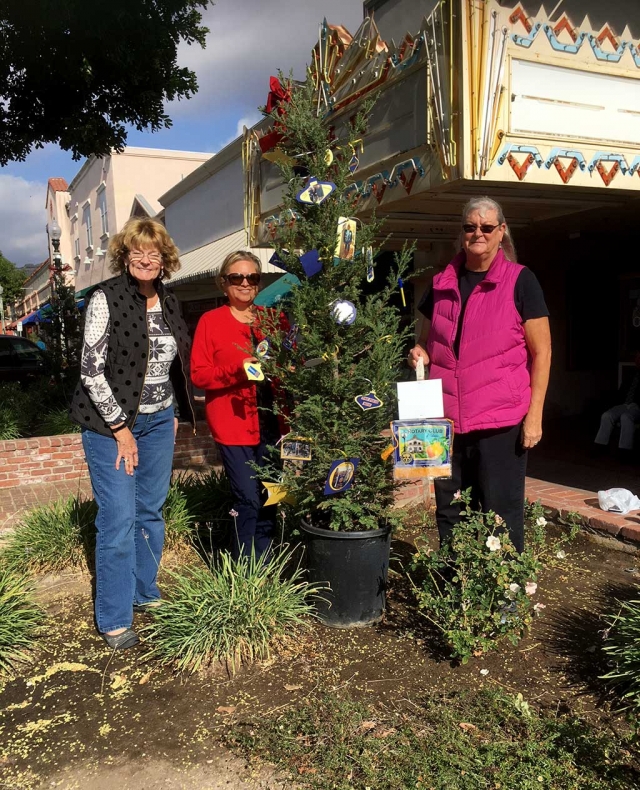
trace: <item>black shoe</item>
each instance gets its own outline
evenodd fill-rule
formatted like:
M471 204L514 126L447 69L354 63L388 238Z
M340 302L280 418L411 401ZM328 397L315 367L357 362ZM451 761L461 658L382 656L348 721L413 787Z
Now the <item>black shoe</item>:
M139 639L136 633L132 629L128 628L121 633L116 635L110 635L106 633L100 634L109 647L115 650L125 650L130 648L139 643Z

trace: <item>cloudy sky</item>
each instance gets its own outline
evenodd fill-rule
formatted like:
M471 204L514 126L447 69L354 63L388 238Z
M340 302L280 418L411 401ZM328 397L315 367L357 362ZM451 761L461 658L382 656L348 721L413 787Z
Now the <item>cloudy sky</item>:
M196 70L200 88L193 100L171 103L167 111L175 123L171 129L154 134L131 131L127 142L134 146L209 152L214 153L239 134L243 125L251 125L260 118L256 107L265 103L268 89L268 78L280 68L286 73L293 68L295 77L304 79L304 70L318 37L318 26L324 16L333 24L342 24L353 34L362 20L362 0L219 0L203 14L205 23L210 29L206 49L183 46L179 63ZM40 262L46 257L45 212L46 183L49 177L63 176L69 183L83 162L73 162L69 153L51 145L32 153L25 162L12 164L0 169L0 251L17 265Z

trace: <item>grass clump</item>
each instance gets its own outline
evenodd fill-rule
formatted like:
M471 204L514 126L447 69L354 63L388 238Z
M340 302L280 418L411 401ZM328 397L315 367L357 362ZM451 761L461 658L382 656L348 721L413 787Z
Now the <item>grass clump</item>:
M84 565L89 557L93 557L95 542L95 526L96 505L92 500L82 500L77 495L35 508L27 513L9 536L0 554L0 565L16 572L24 574L43 572L57 572Z
M551 716L535 713L523 699L484 690L476 695L433 696L405 711L371 706L348 699L338 699L334 694L308 700L304 704L270 720L255 721L234 728L228 738L231 745L241 748L249 758L261 757L292 772L296 787L342 790L492 790L499 788L514 790L624 790L640 786L637 748L628 742L600 732L575 716Z
M0 567L0 676L10 673L21 662L27 659L27 652L31 647L43 617L42 611L35 603L32 586L26 578L6 568Z
M609 627L605 633L606 637L604 650L614 664L614 668L604 676L619 693L623 707L629 710L636 719L640 716L640 600L621 602L618 614L609 618Z
M320 590L303 580L300 566L290 571L293 551L280 551L265 563L254 555L234 561L227 552L222 552L214 563L202 560L181 569L167 571L171 584L165 603L154 612L154 621L146 628L146 635L152 642L152 655L163 663L173 663L179 671L193 672L222 661L233 672L240 663L267 658L273 641L291 632L292 628L305 624L304 616L312 613L312 604L306 599Z
M472 506L470 490L455 494L461 509L461 520L453 530L451 540L436 551L421 547L414 557L411 568L413 575L412 582L420 613L439 630L453 658L465 663L472 657L494 649L504 638L516 645L532 621L533 616L541 607L536 601L538 573L551 559L563 555L557 548L576 535L578 526L571 523L569 532L558 540L549 542L546 533L547 522L540 503L528 504L525 513L527 540L525 552L518 553L505 530L504 520L493 511L485 512Z

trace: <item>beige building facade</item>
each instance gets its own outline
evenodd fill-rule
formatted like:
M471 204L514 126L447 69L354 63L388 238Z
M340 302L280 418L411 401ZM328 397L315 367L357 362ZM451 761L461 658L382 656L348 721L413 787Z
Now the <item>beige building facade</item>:
M161 210L158 197L210 158L210 154L202 153L128 147L120 154L113 154L102 159L91 157L83 165L69 186L64 211L58 213L57 219L62 230L60 249L64 264L71 264L77 293L81 293L91 286L110 276L106 254L110 238L119 231L130 216L153 216Z

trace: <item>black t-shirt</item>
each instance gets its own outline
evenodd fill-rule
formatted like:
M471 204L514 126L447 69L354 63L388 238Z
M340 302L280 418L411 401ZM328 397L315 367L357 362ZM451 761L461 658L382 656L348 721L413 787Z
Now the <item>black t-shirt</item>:
M514 301L523 323L527 320L549 316L549 311L547 307L542 289L534 273L529 268L524 267L517 279L514 289ZM461 329L468 299L475 286L482 282L487 274L488 270L480 272L470 271L461 265L458 277L462 306L454 347L454 353L458 356ZM427 319L432 320L434 303L433 289L429 288L418 305L418 309Z

